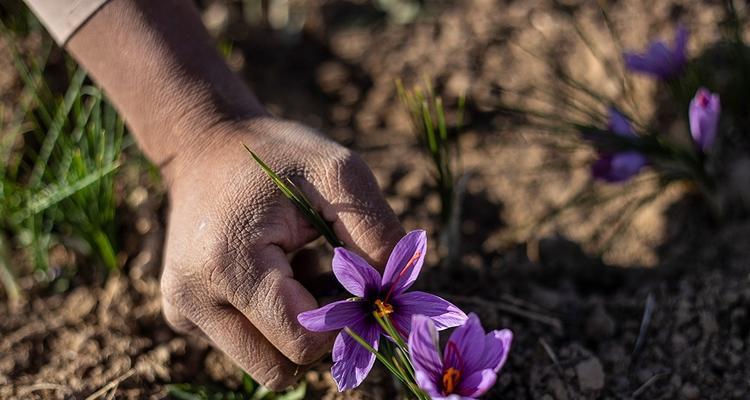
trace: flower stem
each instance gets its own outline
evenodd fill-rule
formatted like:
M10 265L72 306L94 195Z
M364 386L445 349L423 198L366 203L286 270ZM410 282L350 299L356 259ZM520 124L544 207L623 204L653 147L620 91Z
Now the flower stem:
M416 383L414 376L413 368L405 354L405 350L397 346L394 352L397 355L391 356L390 360L383 354L375 349L361 337L346 326L343 330L367 350L374 354L379 361L400 381L407 387L418 400L429 400L429 398L419 387Z

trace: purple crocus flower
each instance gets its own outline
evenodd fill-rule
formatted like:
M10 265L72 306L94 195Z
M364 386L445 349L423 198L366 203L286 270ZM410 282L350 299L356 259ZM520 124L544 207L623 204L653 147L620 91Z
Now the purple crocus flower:
M477 316L471 312L466 323L454 331L446 344L444 353L441 358L438 345L438 336L434 323L430 318L419 315L413 317L411 333L408 341L409 351L418 385L434 400L440 399L451 400L474 399L488 391L495 383L499 371L507 359L512 339L512 332L507 329L492 331L486 334Z
M700 88L690 103L689 108L689 118L691 133L697 147L702 151L707 151L713 143L716 137L721 108L719 95L711 92L705 88Z
M656 41L651 43L645 53L626 52L623 54L626 67L632 71L652 75L660 79L665 80L672 78L682 71L686 60L686 48L688 36L688 31L681 25L677 30L675 37L674 44L672 48L662 41Z
M441 330L463 324L467 317L462 311L448 301L434 295L418 291L406 292L416 279L423 265L426 249L426 232L419 230L410 232L398 242L388 259L383 277L363 259L356 254L343 248L336 248L332 264L334 274L345 289L356 297L332 303L320 308L298 314L298 322L309 330L318 332L336 330L348 327L377 350L380 336L384 332L373 315L388 316L395 327L404 337L408 336L412 316L416 314L427 315ZM366 377L373 365L375 356L342 330L334 341L332 374L340 391L357 387Z
M592 174L595 178L611 182L620 182L625 181L638 174L643 167L647 164L647 160L644 155L636 151L609 152L601 151L598 158L591 167ZM615 134L626 137L637 137L627 118L614 108L610 108L609 113L609 124L608 129Z

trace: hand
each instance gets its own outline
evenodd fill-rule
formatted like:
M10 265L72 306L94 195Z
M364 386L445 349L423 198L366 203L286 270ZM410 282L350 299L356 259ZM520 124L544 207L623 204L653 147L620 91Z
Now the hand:
M304 126L267 117L259 117L247 121L219 124L199 137L212 138L196 146L194 151L182 151L166 170L171 204L162 285L164 314L175 330L203 336L227 354L256 380L276 391L295 383L299 366L313 363L330 349L335 333L315 333L307 331L297 322L297 314L319 306L309 291L297 280L286 256L319 236L255 163L243 147L244 142L281 175L292 178L326 220L332 223L335 233L346 245L376 265L384 265L390 251L403 233L402 227L382 196L371 172L357 155Z

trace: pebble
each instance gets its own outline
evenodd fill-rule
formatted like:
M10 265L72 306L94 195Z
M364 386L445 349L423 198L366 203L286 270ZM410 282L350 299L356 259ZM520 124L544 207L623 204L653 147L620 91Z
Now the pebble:
M577 364L575 369L579 385L582 391L596 391L601 390L604 386L605 380L605 376L602 365L598 359L598 358L593 357Z

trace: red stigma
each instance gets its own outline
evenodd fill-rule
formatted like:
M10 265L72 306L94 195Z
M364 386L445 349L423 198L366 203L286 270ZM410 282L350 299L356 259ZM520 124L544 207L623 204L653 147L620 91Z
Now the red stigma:
M391 285L385 297L384 301L387 302L394 288L398 282L405 274L405 273L415 265L417 259L420 257L421 253L417 250L415 253L399 273L396 278Z
M710 100L708 95L704 92L700 92L698 95L697 100L700 107L704 108L708 107L709 103Z
M456 344L452 341L447 341L444 359L449 360L452 355L458 360L458 367L463 370L463 360L458 349Z

